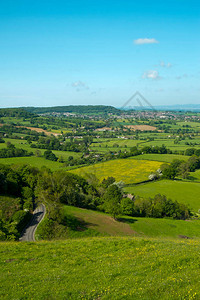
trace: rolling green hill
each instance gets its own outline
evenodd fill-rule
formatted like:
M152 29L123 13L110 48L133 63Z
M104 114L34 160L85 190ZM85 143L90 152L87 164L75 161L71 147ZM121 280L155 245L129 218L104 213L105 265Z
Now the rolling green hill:
M67 112L69 113L88 114L100 114L105 113L103 114L112 113L117 114L121 113L121 111L111 106L97 105L78 105L76 106L70 105L69 106L65 106L45 107L23 107L23 109L29 112L39 114L46 113L50 113L54 112L63 113Z

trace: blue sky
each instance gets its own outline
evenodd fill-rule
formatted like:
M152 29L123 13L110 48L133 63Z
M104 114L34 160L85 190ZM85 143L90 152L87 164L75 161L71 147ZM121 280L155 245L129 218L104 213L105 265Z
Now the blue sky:
M153 105L200 103L200 33L200 2L192 0L156 1L129 1L125 0L111 1L92 1L30 0L8 0L0 2L0 107L35 106L45 106L89 104L93 105L98 104L112 105L118 107L122 106L136 91L140 91L147 100Z

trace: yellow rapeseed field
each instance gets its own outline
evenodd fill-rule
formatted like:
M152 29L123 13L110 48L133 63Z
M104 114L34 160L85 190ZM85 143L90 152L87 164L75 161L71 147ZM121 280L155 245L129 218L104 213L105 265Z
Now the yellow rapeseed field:
M118 160L113 160L101 163L86 167L81 167L70 172L83 176L88 173L93 173L101 181L109 176L113 177L118 181L122 180L127 184L136 183L147 180L150 173L155 172L160 166L163 162L145 160L125 159L116 159Z

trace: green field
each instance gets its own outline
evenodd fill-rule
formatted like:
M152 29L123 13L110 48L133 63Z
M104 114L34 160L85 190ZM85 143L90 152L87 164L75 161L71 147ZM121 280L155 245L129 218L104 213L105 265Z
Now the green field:
M187 204L190 208L196 212L200 209L200 183L186 182L179 181L163 180L159 180L161 181L152 182L135 186L131 187L128 187L124 188L125 191L133 194L136 195L144 197L152 197L156 195L156 194L160 194L165 195L173 200L177 200L178 202Z
M172 300L181 299L200 299L199 284L199 254L200 244L198 240L171 240L167 241L152 239L124 237L104 237L102 238L89 238L63 241L27 243L6 242L0 244L0 299L7 299L114 299L145 299L143 300L156 299Z
M195 142L194 140L183 140L178 143L180 144L174 144L174 139L164 139L166 140L161 139L152 141L148 141L143 144L142 143L142 147L145 146L157 146L161 147L164 143L165 146L173 151L184 151L189 148L192 146L190 146L185 144L186 141L189 142ZM198 145L193 146L198 149L199 149L200 146ZM199 139L195 141L199 144L200 143L200 139ZM141 144L140 147L141 148Z
M4 158L0 158L0 164L9 164L7 165L16 164L28 164L32 166L40 168L40 167L45 166L53 171L58 170L63 170L67 168L63 168L63 164L61 163L48 160L44 159L46 158L40 157L31 156L29 157L22 157Z
M102 163L97 164L73 170L73 173L84 176L84 174L91 173L95 174L99 180L103 180L103 178L107 178L108 176L112 176L118 181L123 181L128 184L128 183L132 183L141 182L147 180L150 173L156 171L160 167L161 163L156 161L141 160L127 159L116 159L118 160L113 160Z
M200 220L174 220L165 218L161 219L147 218L137 218L124 217L123 220L126 221L126 218L131 228L136 232L135 235L147 237L166 238L177 238L180 236L186 236L190 238L200 238Z

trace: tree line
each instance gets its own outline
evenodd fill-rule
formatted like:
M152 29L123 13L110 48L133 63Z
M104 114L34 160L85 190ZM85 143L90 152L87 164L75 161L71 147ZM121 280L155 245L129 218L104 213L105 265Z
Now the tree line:
M176 177L180 177L184 179L189 179L190 173L190 172L194 172L195 170L200 169L200 157L195 155L192 155L187 161L175 159L176 160L173 160L171 164L164 164L161 166L161 170L164 177L168 179L173 179Z
M23 227L29 219L36 203L44 203L46 207L47 213L45 220L41 225L39 230L41 238L52 238L58 235L66 235L71 223L71 217L64 214L63 204L84 208L106 212L116 218L122 215L154 217L158 218L167 217L178 219L184 219L190 217L190 210L185 206L175 201L168 199L164 196L158 195L153 198L146 199L138 197L130 199L122 190L123 182L116 182L113 177L109 177L101 182L92 174L86 175L86 178L68 172L60 171L52 172L45 167L40 169L24 165L16 165L10 166L0 165L0 240L6 240L18 239L21 231Z

